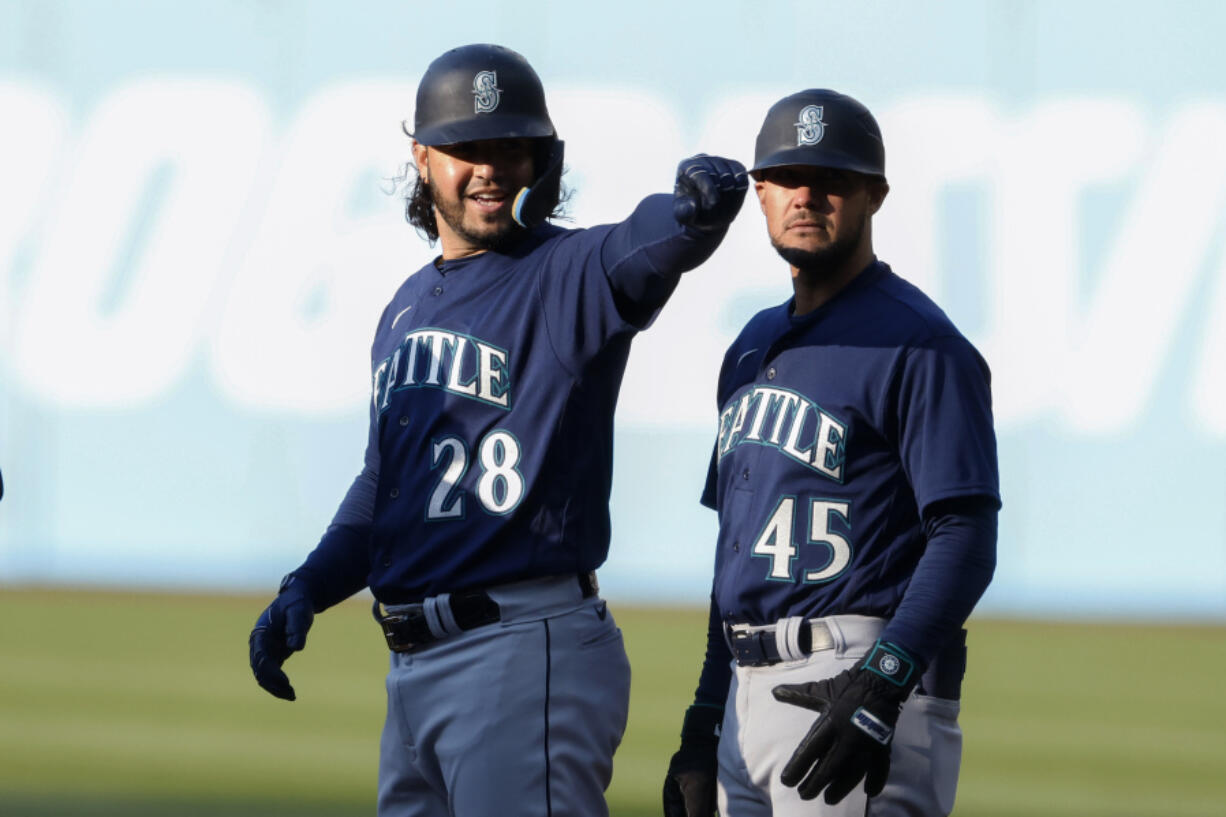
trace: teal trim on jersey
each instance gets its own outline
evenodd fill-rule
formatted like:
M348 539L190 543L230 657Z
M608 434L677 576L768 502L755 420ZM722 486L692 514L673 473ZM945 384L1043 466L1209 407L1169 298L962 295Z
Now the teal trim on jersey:
M793 567L795 562L799 557L799 548L795 542L795 538L793 534L795 513L794 508L797 497L793 495L781 495L766 520L753 539L750 549L750 558L762 558L771 560L764 580L769 581L787 583L795 583ZM756 552L759 543L778 514L780 509L784 502L790 500L792 504L792 512L787 520L786 531L788 535L788 545L794 553L789 558L787 567L788 577L783 577L772 576L777 558L774 554ZM776 538L779 534L778 529L774 534ZM774 547L778 547L777 539Z
M720 416L717 438L718 457L720 461L741 445L753 444L778 450L789 459L802 465L826 479L839 484L845 483L845 455L848 424L801 393L791 388L773 386L755 381L747 386L747 390L732 398ZM825 452L822 469L812 463L811 454L817 446L824 416L841 432L831 449ZM789 409L770 405L777 401L766 390L794 396L797 402L790 403L789 417L780 418L778 413ZM742 402L745 406L745 422L734 433L733 425L739 415ZM800 440L811 412L815 422L807 440ZM755 423L760 411L764 414L758 426L759 437L750 437L746 435ZM805 458L797 456L797 452L811 455ZM768 405L762 406L763 397L768 398ZM794 427L799 420L800 428Z
M415 344L423 333L440 332L454 338L462 338L468 341L475 357L471 377L464 380L456 380L454 387L466 387L476 384L480 376L479 351L481 347L500 353L505 364L497 369L502 376L490 384L490 397L499 398L512 392L510 351L472 335L436 327L429 326L410 329L392 354L383 359L373 370L373 399L380 415L390 408L390 395L408 390L426 388L439 390L508 411L513 407L509 395L505 403L476 394L471 394L451 386L451 366L456 364L456 342L446 342L439 365L440 383L416 382L396 386L393 381L402 377L400 366L405 364L409 357L407 347L410 342ZM413 357L414 368L422 367L422 362Z
M431 490L427 499L424 514L425 521L431 523L461 521L466 518L465 492L459 485L471 466L470 451L465 441L457 435L448 435L444 437L431 438L431 471L436 470L441 463L434 458L434 449L442 441L455 441L460 447L462 459L460 473L451 484L439 504L445 509L454 496L454 502L449 504L459 504L459 514L452 516L431 516L430 512L435 494L442 486L448 470L444 470L439 479ZM446 469L450 469L454 462L455 452L449 446Z
M836 549L830 542L814 541L810 536L813 530L813 515L816 502L827 502L843 504L848 508L846 513L833 509L828 509L825 529L828 533L841 536L847 544L846 562L838 572L821 579L809 579L807 570L801 577L801 583L811 585L819 585L826 584L844 575L850 567L855 557L856 545L852 537L851 510L851 501L843 497L809 497L806 532L806 544L825 546L830 552L830 559L820 568L814 568L818 571L824 570L832 564L837 555ZM830 520L835 516L843 520L846 530L846 537L842 536L843 531L831 531Z
M518 468L518 463L522 460L523 445L514 433L506 429L496 428L484 435L478 449L478 459L476 464L482 474L478 479L478 505L490 516L509 516L517 509L529 492L522 473ZM506 471L513 472L518 478L520 486L519 497L504 510L492 509L481 494L481 485L487 475L495 472L487 468L481 457L487 443L495 434L503 434L511 438L514 442L518 453L509 469L498 468L498 476L495 476L491 491L496 492L499 479L503 480L504 492L509 492L511 488L509 479L501 474ZM504 445L503 452L507 451Z

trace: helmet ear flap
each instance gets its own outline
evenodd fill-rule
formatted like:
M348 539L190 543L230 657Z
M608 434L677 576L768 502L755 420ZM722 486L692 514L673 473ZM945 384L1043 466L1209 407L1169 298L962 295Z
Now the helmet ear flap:
M512 218L523 227L530 228L544 221L556 208L560 195L560 179L562 174L564 153L564 144L563 140L553 139L544 163L544 169L530 187L521 188L514 201L512 208Z

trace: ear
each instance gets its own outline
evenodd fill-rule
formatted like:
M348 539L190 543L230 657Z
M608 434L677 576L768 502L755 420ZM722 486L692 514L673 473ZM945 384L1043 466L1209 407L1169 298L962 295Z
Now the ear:
M869 199L870 213L874 215L880 210L889 191L889 185L884 181L870 184L868 189L869 195Z
M766 196L765 189L765 182L761 181L754 181L754 188L759 200L761 210L765 214L765 200Z
M423 182L429 182L428 165L428 148L414 140L412 148L414 162L419 176Z

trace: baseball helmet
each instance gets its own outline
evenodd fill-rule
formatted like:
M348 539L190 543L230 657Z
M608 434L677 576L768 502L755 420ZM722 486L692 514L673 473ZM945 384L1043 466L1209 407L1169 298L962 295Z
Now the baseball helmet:
M537 74L524 57L505 47L488 44L474 44L451 49L433 61L426 70L417 90L413 137L420 144L434 146L486 139L556 137L556 132L547 110L543 86Z
M885 179L885 160L883 140L876 120L865 106L849 96L827 89L808 89L784 98L770 108L756 140L754 165L749 172L757 179L759 170L788 165L805 165L848 170Z

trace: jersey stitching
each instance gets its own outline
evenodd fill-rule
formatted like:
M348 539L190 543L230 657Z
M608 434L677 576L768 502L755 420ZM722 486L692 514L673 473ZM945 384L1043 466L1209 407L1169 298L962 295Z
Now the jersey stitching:
M550 720L549 716L550 698L551 668L551 642L549 624L547 619L543 621L545 638L545 699L544 716L545 720L544 739L546 802L546 817L552 817L551 776L549 742Z
M550 349L559 365L573 381L578 377L567 364L558 350L555 342L553 329L550 324L548 311L543 288L543 278L548 265L542 262L538 268L536 275L536 284L538 301L540 305L541 318L545 326L547 339ZM551 261L553 253L553 247L551 246L548 253Z
M951 324L946 328L941 328L934 324L933 320L911 304L889 291L882 284L882 280L872 283L871 288L878 292L881 296L897 304L911 313L921 322L929 334L924 340L935 340L947 338L962 338L961 334ZM945 316L945 323L949 324L948 316Z

